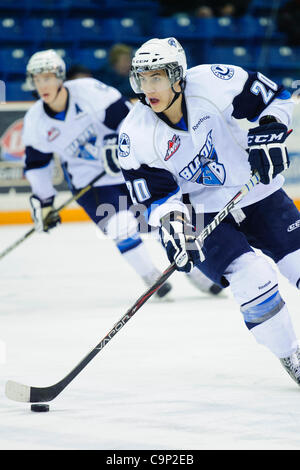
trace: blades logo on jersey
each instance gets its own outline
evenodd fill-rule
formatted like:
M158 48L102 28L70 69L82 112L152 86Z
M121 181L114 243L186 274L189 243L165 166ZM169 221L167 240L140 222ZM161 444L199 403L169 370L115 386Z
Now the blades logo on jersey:
M205 143L198 154L194 157L192 161L179 172L180 176L187 181L205 185L208 186L212 186L223 185L225 181L226 175L225 169L223 164L218 163L218 157L212 139L212 131L211 129L207 135Z
M75 140L71 142L71 143L65 150L66 155L73 157L81 158L87 160L95 160L99 158L99 148L97 144L97 133L95 129L93 124L90 124L84 131L79 134Z
M168 141L168 147L164 160L166 161L170 159L178 149L180 145L180 137L175 134L174 134L171 140Z
M87 160L96 160L98 155L98 148L96 145L97 137L92 135L84 145L79 145L79 152L78 157Z

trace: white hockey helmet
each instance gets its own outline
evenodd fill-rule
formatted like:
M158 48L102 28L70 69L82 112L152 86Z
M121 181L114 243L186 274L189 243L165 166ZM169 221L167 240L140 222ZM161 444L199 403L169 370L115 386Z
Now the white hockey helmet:
M133 58L129 79L132 88L135 93L139 94L143 93L139 77L139 73L140 73L152 70L165 70L169 79L171 86L179 80L185 80L187 68L186 56L184 50L179 42L173 37L168 38L162 39L155 38L148 41L141 46L136 52Z
M41 51L33 54L29 61L27 65L26 72L28 86L35 90L35 87L33 79L36 74L44 73L47 72L54 73L58 79L64 81L66 76L66 66L63 60L55 50L49 49L50 50Z

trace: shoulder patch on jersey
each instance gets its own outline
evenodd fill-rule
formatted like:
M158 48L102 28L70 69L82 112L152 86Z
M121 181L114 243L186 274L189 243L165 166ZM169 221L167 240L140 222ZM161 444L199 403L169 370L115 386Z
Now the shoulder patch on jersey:
M129 136L125 133L123 133L120 135L119 142L119 156L122 157L127 157L130 153L130 140Z
M217 64L215 64L211 66L211 69L214 75L223 80L228 80L232 78L234 74L234 69L225 65Z

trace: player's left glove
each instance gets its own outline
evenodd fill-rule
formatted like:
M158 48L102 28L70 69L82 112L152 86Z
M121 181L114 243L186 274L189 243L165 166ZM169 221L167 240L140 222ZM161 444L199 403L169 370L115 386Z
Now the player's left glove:
M288 131L287 126L282 123L276 122L273 122L261 125L249 130L248 135L249 157L248 159L253 173L256 171L260 174L260 181L264 184L269 184L274 177L289 167L290 162L286 146L284 143L291 131Z
M194 235L192 225L187 222L183 213L175 211L168 214L162 218L161 223L160 234L162 242L166 250L168 258L171 263L175 262L177 271L190 272L194 266L200 262L204 261L205 257L200 243Z
M118 134L108 134L103 138L102 155L103 162L106 173L111 176L119 176L121 171L118 159Z
M35 226L36 231L40 232L44 231L47 232L52 228L54 228L57 224L61 223L61 219L59 213L55 210L53 206L54 196L51 197L43 201L35 195L32 195L30 198L32 216Z

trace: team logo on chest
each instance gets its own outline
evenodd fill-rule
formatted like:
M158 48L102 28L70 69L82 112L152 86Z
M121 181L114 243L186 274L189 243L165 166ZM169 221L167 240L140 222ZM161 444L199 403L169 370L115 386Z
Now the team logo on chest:
M56 139L60 134L60 130L58 128L54 127L52 127L47 133L47 140L50 142Z
M207 135L205 143L198 154L179 172L180 176L187 181L205 185L208 186L216 186L224 184L226 176L224 165L218 162L218 158L217 153L213 144L212 133L211 129Z
M87 160L94 160L98 159L99 147L97 144L97 134L93 124L91 124L78 135L76 137L65 149L65 154L71 157L75 157Z
M168 141L168 146L166 154L164 160L166 161L170 159L178 149L180 145L180 137L175 134L174 134L171 140Z

